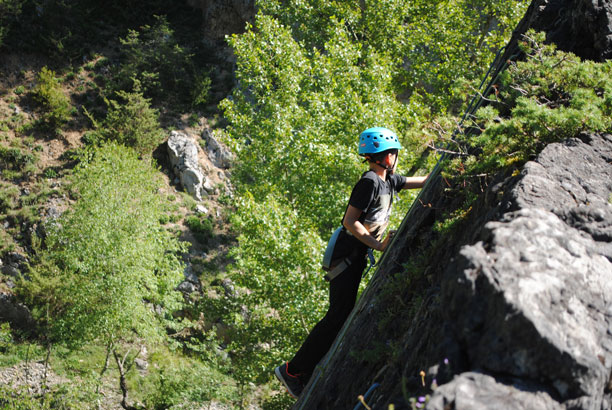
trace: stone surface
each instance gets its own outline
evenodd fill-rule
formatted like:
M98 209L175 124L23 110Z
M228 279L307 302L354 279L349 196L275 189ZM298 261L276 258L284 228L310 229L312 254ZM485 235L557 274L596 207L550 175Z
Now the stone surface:
M0 322L9 322L13 328L24 330L28 330L32 329L34 325L34 321L28 308L17 301L14 296L0 293Z
M199 200L202 200L202 195L206 195L206 191L203 186L206 182L206 178L199 165L198 156L198 147L194 140L185 133L177 131L172 131L167 143L169 160L173 170L185 190Z
M553 213L539 208L527 208L504 215L503 221L487 223L483 233L488 239L462 248L456 262L450 266L443 283L443 299L448 307L446 320L453 324L460 344L465 346L471 366L495 374L508 374L529 380L538 380L554 388L557 397L564 401L582 398L588 408L600 408L603 392L609 379L612 366L612 283L612 263L597 252L594 241L566 224Z
M252 20L255 14L256 9L254 0L236 0L222 1L200 0L188 0L188 4L192 7L201 10L203 18L203 25L206 29L204 34L211 39L223 40L225 35L242 32L245 28L245 22Z
M218 141L213 134L211 129L207 128L203 132L202 136L206 144L206 150L210 159L215 166L219 168L225 169L230 168L233 160L233 155L230 150Z
M427 404L427 409L436 410L443 410L451 408L462 408L476 410L506 410L510 409L555 410L565 409L545 392L539 391L535 387L519 383L514 385L500 383L493 377L479 373L469 372L458 376L449 383L437 389Z

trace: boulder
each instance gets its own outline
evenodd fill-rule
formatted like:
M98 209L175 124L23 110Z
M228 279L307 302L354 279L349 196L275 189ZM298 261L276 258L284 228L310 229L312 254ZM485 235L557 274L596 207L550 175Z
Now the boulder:
M19 302L11 295L0 293L0 322L9 322L14 329L29 330L33 329L34 323L31 313L27 307Z
M612 291L612 262L598 252L594 241L566 223L553 213L539 208L527 208L504 215L502 221L486 223L483 233L485 240L462 248L456 261L450 265L443 282L443 299L447 308L446 321L453 324L460 345L465 346L470 366L494 374L504 374L525 380L535 380L554 388L554 396L562 402L580 403L579 408L600 408L612 367Z
M233 155L230 150L218 141L215 137L211 129L207 128L203 131L202 137L206 143L206 150L208 154L209 158L214 165L219 168L226 169L230 168L233 159ZM223 174L220 172L221 176Z
M475 410L498 410L517 409L552 410L563 410L564 408L544 391L539 391L536 387L522 383L510 384L505 384L488 375L474 372L469 372L456 377L449 383L437 389L427 404L427 409L444 410L451 408L463 408Z
M202 195L206 195L206 190L204 187L208 182L199 165L198 156L198 146L194 140L186 134L178 131L172 131L167 143L169 160L174 172L184 189L198 200L202 200Z

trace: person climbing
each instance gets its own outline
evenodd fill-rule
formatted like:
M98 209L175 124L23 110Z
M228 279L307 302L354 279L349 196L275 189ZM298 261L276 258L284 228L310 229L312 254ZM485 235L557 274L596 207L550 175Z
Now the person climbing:
M316 324L292 359L275 368L275 375L293 397L297 399L308 382L316 366L329 349L355 304L358 289L366 263L368 248L384 252L390 241L392 233L382 239L387 227L395 193L403 189L423 188L428 176L418 177L406 177L395 174L399 151L402 147L395 132L383 127L368 128L360 134L358 152L369 164L369 170L364 173L353 189L343 219L341 228L333 246L332 271L339 266L330 280L329 307L325 316Z

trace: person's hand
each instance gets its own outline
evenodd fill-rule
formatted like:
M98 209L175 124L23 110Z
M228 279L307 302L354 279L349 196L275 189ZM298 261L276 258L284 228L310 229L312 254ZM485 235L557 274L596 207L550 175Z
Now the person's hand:
M388 245L395 234L396 232L395 230L391 230L381 244L381 246L378 250L382 252L385 250Z

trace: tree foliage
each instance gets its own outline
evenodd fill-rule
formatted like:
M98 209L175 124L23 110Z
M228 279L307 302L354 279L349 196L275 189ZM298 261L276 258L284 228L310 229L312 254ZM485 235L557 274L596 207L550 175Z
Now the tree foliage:
M239 156L237 175L256 199L262 199L274 186L299 213L301 218L310 220L324 234L340 223L341 209L362 168L355 153L356 139L359 132L372 124L384 124L401 132L413 124L408 108L395 99L391 85L390 60L383 55L363 52L362 48L350 40L349 33L340 25L325 45L325 53L316 49L306 50L292 36L290 30L271 17L260 15L256 21L257 29L233 38L231 43L239 57L237 73L238 85L231 99L224 100L223 107L230 124L227 135Z
M509 34L526 5L516 1L474 2L451 0L440 2L393 0L372 0L359 2L278 0L260 0L258 16L245 33L233 36L229 40L237 59L237 84L231 96L222 102L221 106L229 123L223 135L237 154L235 178L241 197L238 213L255 209L262 213L279 212L275 224L287 231L310 232L311 241L299 241L289 235L267 235L239 219L236 226L241 236L236 254L237 262L233 277L253 292L244 304L255 313L277 296L263 289L282 282L288 265L304 273L292 285L317 279L318 286L324 286L317 262L323 253L321 243L328 239L334 227L339 225L352 187L366 168L357 155L357 137L362 130L374 126L385 126L397 132L405 149L401 151L400 166L408 168L416 165L434 133L426 127L437 114L445 115L461 106L466 92L465 86L480 78ZM285 340L267 351L267 358L291 355L304 336L299 310L269 308L291 326L271 328L269 314L253 315L245 326L269 335L270 340ZM234 346L252 369L252 377L265 375L264 353ZM287 304L322 304L318 298L303 292L287 299ZM256 332L246 332L241 335L243 345L252 346ZM301 254L312 255L312 263L295 264ZM407 209L407 201L396 206L396 213ZM287 246L294 253L285 253Z
M0 47L4 38L7 34L11 26L21 13L21 9L23 0L0 0Z
M296 349L310 329L320 318L324 309L325 286L320 275L312 273L317 271L323 246L315 227L302 220L299 216L283 198L272 193L263 202L255 201L254 197L247 194L240 202L237 213L233 217L233 224L240 229L239 245L231 252L236 261L233 268L234 278L241 291L228 301L235 306L248 306L250 311L239 314L234 310L228 309L225 321L231 323L234 330L230 347L237 355L234 361L237 379L243 382L252 380L265 381L269 376L268 372L277 362L281 361L288 350Z
M37 82L32 92L33 98L40 108L41 116L41 121L45 126L57 133L70 118L71 107L69 98L63 92L58 79L55 76L55 72L44 66L37 76Z
M187 102L187 105L205 103L210 84L210 80L205 72L197 70L192 58L193 54L184 46L180 45L165 16L156 16L154 24L141 26L138 30L129 29L126 37L120 39L121 47L121 63L117 67L110 85L111 90L130 90L134 79L138 80L141 84L143 94L157 101L162 99L169 100L171 96L178 101Z
M461 100L464 94L459 86L466 82L480 78L484 73L495 52L502 47L529 3L513 0L478 1L466 0L445 0L438 2L430 2L423 0L368 0L357 3L317 0L304 1L298 0L283 1L275 0L258 1L263 13L273 16L290 29L295 39L307 48L320 48L331 38L339 24L348 32L352 42L364 48L384 54L394 62L389 68L398 94L407 95L418 93L425 103L436 111L442 111Z
M108 109L106 116L102 122L97 122L87 111L87 114L94 124L95 131L86 136L85 140L90 143L98 143L102 141L114 141L132 148L142 156L150 156L155 148L165 139L165 132L160 128L158 111L150 106L150 100L143 96L138 79L134 81L134 89L129 92L121 90L116 92L118 99L105 99Z
M554 45L544 45L544 33L529 32L520 44L526 60L513 63L501 76L496 100L476 113L473 126L480 130L478 137L462 142L469 152L479 153L462 160L456 160L469 174L490 173L508 166L517 166L535 157L546 144L577 136L581 131L609 132L612 122L612 62L598 63L590 61L581 61L576 55L556 50Z
M35 315L45 326L51 340L76 346L97 339L109 342L125 336L135 331L142 336L154 336L160 333L155 307L162 307L169 313L177 307L177 294L174 289L181 276L181 266L177 254L183 246L158 223L163 206L157 191L160 185L158 172L147 163L139 160L134 152L122 146L111 143L97 150L91 161L80 164L75 173L74 192L78 197L73 208L48 227L48 234L29 275L31 280L24 280L20 285L20 293L29 306L33 307Z

